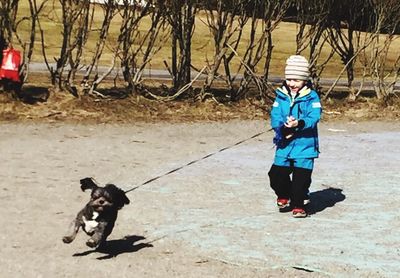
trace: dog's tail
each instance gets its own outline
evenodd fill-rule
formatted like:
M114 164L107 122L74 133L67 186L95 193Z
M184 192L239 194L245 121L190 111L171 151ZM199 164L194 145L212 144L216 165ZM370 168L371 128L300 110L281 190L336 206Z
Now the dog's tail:
M94 182L92 178L88 177L87 178L81 179L80 182L81 186L81 190L84 191L88 189L90 189L92 190L98 187L98 185Z

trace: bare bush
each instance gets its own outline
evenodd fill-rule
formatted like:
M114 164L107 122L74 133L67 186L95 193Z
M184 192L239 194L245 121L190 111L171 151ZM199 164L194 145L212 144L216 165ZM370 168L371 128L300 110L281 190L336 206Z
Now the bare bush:
M86 67L86 71L84 75L81 83L84 93L93 92L105 77L109 75L113 69L115 64L116 56L116 52L112 56L111 66L106 71L102 73L99 71L99 67L100 59L103 53L104 49L106 45L106 41L109 34L109 30L113 19L116 14L118 4L113 1L108 1L101 5L100 5L102 16L103 14L103 19L101 23L101 27L95 33L92 29L92 35L97 37L96 44L95 48L92 51L92 55L89 63Z
M20 68L20 76L23 83L27 80L29 72L29 64L32 57L36 39L36 30L39 16L47 0L42 1L39 5L36 0L28 0L29 8L30 13L19 17L18 16L19 1L14 1L0 0L0 28L2 33L2 37L4 37L7 44L11 46L18 45L23 51L23 59ZM29 30L27 37L22 37L20 30L22 25Z
M365 27L365 17L368 13L370 6L363 0L355 0L351 1L335 1L330 11L330 18L329 16L330 25L328 29L328 40L335 53L339 55L345 68L347 75L347 85L349 89L349 98L353 101L356 97L356 91L353 85L354 77L354 69L358 54L360 53L361 49L366 47L365 43L361 42L362 33L361 32Z
M191 42L195 26L195 16L199 9L198 1L194 0L173 0L171 1L166 1L168 9L166 13L166 17L172 28L171 56L172 56L171 66L170 67L166 61L165 62L172 76L173 89L174 93L184 86L186 84L190 83L191 79Z
M244 97L250 86L251 82L255 80L256 67L260 61L264 59L263 73L261 79L262 82L255 82L260 95L264 100L267 95L266 94L269 90L268 82L269 70L272 57L273 46L272 33L283 19L292 1L288 0L279 1L271 0L269 1L252 1L250 11L253 11L251 15L250 24L249 40L244 52L243 59L245 67L243 67L244 70L243 77L240 83L237 94L236 99ZM260 32L260 36L256 34Z
M397 55L393 58L389 56L393 41L400 38L396 33L400 28L400 2L396 0L379 0L381 1L370 0L374 10L372 19L371 42L370 46L364 52L364 64L367 75L372 79L372 83L378 99L387 100L394 91L396 83L399 79L400 71L400 55L398 51L393 52Z
M214 54L211 60L207 62L207 76L203 86L201 99L209 92L214 81L217 78L223 79L226 83L230 92L232 101L237 97L233 88L233 81L234 77L231 76L230 62L234 56L228 46L232 47L236 51L243 33L243 29L248 20L248 18L245 13L245 5L248 1L237 0L227 1L217 0L219 1L205 1L204 8L207 16L207 20L205 23L208 27L214 43ZM225 71L223 72L218 72L222 63Z
M60 50L58 57L52 57L56 61L55 65L50 61L46 49L46 40L54 39L57 34L45 34L45 33L40 22L38 23L41 36L42 46L42 51L45 63L50 73L52 84L56 86L57 89L62 90L66 89L76 96L78 93L76 88L73 84L76 72L80 64L81 59L85 44L87 40L89 32L89 27L94 19L90 17L94 13L90 9L90 4L89 0L58 0L61 8L61 17L62 29L61 34L62 40ZM53 18L54 24L58 24L58 16L56 15L47 15L47 18ZM52 9L49 13L53 13ZM56 2L51 5L56 5Z
M25 81L29 74L29 65L34 58L35 48L40 35L43 58L51 77L52 84L59 90L67 90L76 96L86 93L95 93L99 86L112 72L116 72L115 83L121 73L129 92L137 92L143 89L142 83L145 70L149 69L152 59L170 38L171 59L165 58L163 62L172 77L172 88L164 84L166 100L178 98L194 84L191 74L193 68L191 55L192 41L198 11L202 8L206 17L203 23L207 25L214 42L214 50L210 59L197 71L207 75L199 99L212 93L217 79L225 81L230 100L235 101L245 97L250 89L257 89L261 100L271 97L271 85L268 80L274 46L272 34L284 19L297 23L296 54L308 53L314 84L318 87L320 77L332 55L336 54L342 60L343 70L325 96L326 98L342 74L346 73L350 99L355 99L361 91L364 79L370 79L379 99L387 99L394 91L399 78L400 55L393 48L393 41L398 40L400 5L399 0L356 0L350 1L328 0L270 0L266 1L234 0L225 1L217 0L156 0L150 1L126 0L29 0L25 3L23 15L20 11L21 0L0 0L0 28L5 40L23 50L23 61L20 73ZM363 79L358 89L354 87L355 67L360 61L364 67ZM57 54L50 54L48 47L52 39L60 42ZM46 33L49 21L62 29L52 28L53 33ZM329 44L332 51L323 57L322 50ZM108 51L110 61L104 67L104 54ZM109 37L116 30L120 31L113 40ZM233 69L234 59L239 61L239 66Z
M119 12L121 19L120 33L117 46L113 48L113 52L118 54L120 60L124 80L128 85L129 90L135 90L141 83L144 70L149 64L154 56L161 48L165 43L170 34L170 30L167 25L164 15L165 7L163 1L159 1L154 5L150 2L145 2L147 3L140 7L125 4L119 8ZM148 30L140 30L140 24L146 16L151 21Z
M334 0L300 0L296 2L296 6L297 14L296 19L298 30L296 36L296 54L301 54L304 50L309 52L310 71L313 83L316 88L320 89L319 83L321 74L324 70L326 65L330 61L334 54L333 48L327 57L322 57L321 54L326 45L327 41L326 31L329 25L329 13L334 3Z

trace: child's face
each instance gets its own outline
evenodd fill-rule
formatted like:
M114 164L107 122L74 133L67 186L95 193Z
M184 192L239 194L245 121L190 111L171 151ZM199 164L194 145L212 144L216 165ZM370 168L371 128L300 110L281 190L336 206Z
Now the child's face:
M287 86L290 88L291 92L296 93L305 85L306 81L302 80L288 79L286 81Z

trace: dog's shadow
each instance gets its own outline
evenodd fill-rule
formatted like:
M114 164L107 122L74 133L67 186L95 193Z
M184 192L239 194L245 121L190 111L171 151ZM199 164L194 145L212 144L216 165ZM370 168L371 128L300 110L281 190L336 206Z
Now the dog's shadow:
M309 215L315 214L324 210L327 208L332 207L337 203L342 201L345 200L346 196L342 193L342 189L330 187L325 189L313 192L310 193L310 197L311 203L307 209Z
M137 242L146 239L142 236L131 235L133 236L127 236L122 239L105 241L107 242L105 244L95 249L86 251L80 253L76 253L72 256L85 256L94 253L100 253L106 255L96 258L100 260L113 258L121 254L126 253L131 253L136 252L143 248L153 247L153 245L149 243L143 243L134 244Z

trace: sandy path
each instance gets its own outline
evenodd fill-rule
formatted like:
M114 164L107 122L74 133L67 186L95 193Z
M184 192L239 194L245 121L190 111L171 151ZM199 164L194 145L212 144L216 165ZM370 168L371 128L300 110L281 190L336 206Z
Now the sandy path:
M313 179L311 216L305 219L293 219L289 213L278 213L275 207L273 192L268 188L267 171L273 158L272 133L265 134L160 178L128 194L133 203L122 210L110 240L108 254L89 250L85 245L86 236L80 233L75 242L68 245L62 243L61 238L78 210L87 202L89 194L79 191L79 179L91 175L100 183L112 182L127 190L150 179L267 129L265 121L235 121L226 123L165 124L138 124L134 126L50 124L25 125L19 124L1 124L0 141L1 159L0 164L1 186L0 191L2 218L0 259L1 277L266 277L279 277L283 274L300 277L396 277L400 270L400 216L398 212L400 149L400 123L365 122L361 123L324 123L320 125L321 157L317 162Z

